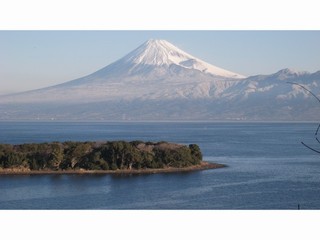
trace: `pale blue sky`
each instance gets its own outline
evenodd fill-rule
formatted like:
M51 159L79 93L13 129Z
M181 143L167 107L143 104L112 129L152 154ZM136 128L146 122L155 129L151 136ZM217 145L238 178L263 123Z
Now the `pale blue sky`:
M135 31L0 31L0 94L34 89L53 85L75 79L91 73L117 60L150 38L167 40L188 53L219 67L245 75L270 74L284 68L290 68L312 72L320 70L320 31Z

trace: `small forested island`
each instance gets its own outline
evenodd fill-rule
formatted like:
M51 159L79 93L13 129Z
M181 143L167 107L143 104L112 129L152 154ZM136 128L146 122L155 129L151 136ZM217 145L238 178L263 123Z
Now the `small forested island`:
M92 142L76 142L69 141L65 142L38 143L14 145L8 144L0 144L0 174L35 174L58 173L146 173L169 172L199 170L204 169L225 167L221 164L210 163L202 161L202 154L198 145L194 144L187 146L175 143L161 142L154 143L150 142L134 141L130 142L122 141Z

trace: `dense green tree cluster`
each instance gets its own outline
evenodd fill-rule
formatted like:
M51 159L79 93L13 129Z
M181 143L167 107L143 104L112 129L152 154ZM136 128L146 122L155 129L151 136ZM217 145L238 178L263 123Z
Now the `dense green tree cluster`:
M136 141L131 142L119 141L114 141L110 142L65 142L61 143L57 142L50 143L28 144L16 145L0 144L0 168L16 168L21 167L33 170L75 170L79 169L92 170L106 170L129 169L157 168L176 167L185 167L199 164L202 160L202 155L199 147L195 144L191 144L187 146L164 142L157 143Z

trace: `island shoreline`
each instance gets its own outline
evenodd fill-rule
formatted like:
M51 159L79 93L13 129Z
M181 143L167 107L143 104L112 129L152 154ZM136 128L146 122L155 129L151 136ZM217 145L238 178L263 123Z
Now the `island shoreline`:
M222 168L227 167L227 165L203 161L199 164L188 167L178 168L171 167L165 168L159 168L151 169L153 168L141 169L128 169L106 170L87 170L83 169L77 170L34 170L16 169L12 168L8 169L0 169L0 175L59 175L70 175L74 174L79 175L142 175L146 174L165 173L172 173L189 172L205 170Z

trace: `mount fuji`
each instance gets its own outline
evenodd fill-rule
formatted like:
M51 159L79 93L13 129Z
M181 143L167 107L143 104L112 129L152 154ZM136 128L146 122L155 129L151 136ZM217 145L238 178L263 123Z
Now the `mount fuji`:
M152 40L147 41L137 48L119 60L87 76L61 84L45 88L0 97L0 120L46 120L50 119L63 120L314 120L320 117L318 104L307 91L297 85L288 84L287 82L296 82L302 84L311 91L318 93L317 88L320 82L320 71L313 73L295 71L290 69L285 69L273 74L247 77L237 73L214 66L183 51L165 40Z

